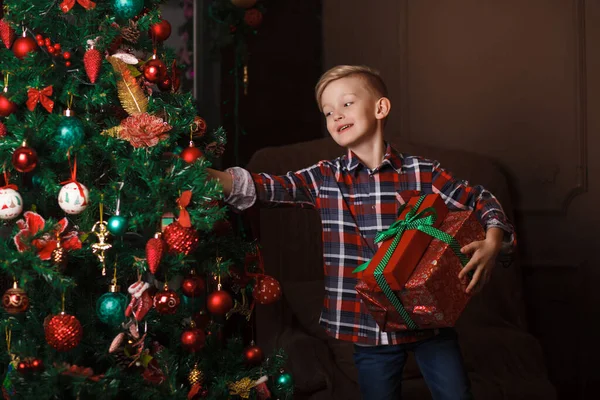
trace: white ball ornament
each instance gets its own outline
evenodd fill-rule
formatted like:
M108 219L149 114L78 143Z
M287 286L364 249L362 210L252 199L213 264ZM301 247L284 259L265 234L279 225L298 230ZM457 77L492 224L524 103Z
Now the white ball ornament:
M21 195L15 190L11 188L0 188L0 220L10 220L20 215L23 210L23 201Z
M82 212L87 208L89 196L89 192L87 188L80 183L71 182L64 185L59 192L58 203L62 210L69 214L78 214Z

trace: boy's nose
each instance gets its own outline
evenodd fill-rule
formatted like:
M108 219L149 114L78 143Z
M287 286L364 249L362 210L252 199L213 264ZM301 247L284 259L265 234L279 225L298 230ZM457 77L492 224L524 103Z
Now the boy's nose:
M343 117L343 115L339 114L338 114L334 116L334 120L337 121L342 119Z

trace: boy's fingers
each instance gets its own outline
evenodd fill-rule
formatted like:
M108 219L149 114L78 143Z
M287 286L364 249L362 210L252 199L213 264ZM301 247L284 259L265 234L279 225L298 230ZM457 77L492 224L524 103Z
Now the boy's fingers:
M465 275L476 268L478 263L478 260L474 258L471 258L467 264L462 268L458 275L459 279L463 279Z
M464 254L469 254L473 252L477 249L478 242L473 242L461 248L461 252Z
M469 284L466 290L467 293L470 293L477 284L480 278L481 274L481 269L477 269L473 275Z

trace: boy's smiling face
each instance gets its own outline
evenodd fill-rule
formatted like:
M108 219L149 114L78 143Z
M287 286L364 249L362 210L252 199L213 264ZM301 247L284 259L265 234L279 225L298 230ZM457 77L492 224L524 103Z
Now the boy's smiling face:
M375 137L378 126L378 122L387 116L387 111L383 116L379 109L379 99L367 85L366 80L357 75L350 75L333 81L326 86L321 97L322 110L325 116L328 130L333 139L341 146L352 149Z

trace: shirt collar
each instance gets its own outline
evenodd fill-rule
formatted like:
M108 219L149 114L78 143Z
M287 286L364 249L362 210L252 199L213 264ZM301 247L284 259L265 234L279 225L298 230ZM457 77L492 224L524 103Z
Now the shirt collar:
M403 159L402 155L395 150L389 143L385 142L386 150L382 162L378 168L378 170L385 165L389 165L398 173L402 172L401 171ZM365 166L356 155L349 149L345 158L346 164L346 169L349 171L354 171L359 165L363 167Z

